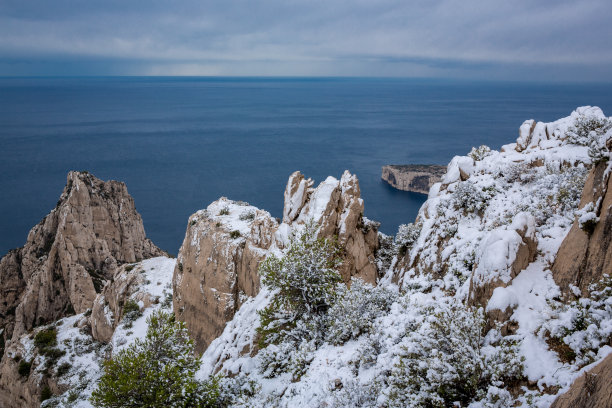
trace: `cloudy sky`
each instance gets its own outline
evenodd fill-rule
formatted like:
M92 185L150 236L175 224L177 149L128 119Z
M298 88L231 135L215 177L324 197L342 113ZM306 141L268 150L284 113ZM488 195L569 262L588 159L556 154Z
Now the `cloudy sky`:
M181 1L137 0L0 0L0 75L132 75L359 76L438 77L484 79L581 81L612 81L612 0L480 0L264 0L185 0Z

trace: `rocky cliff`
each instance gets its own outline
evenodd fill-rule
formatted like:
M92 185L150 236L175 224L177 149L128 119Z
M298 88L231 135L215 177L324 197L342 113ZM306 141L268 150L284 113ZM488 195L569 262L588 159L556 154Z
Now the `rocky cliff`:
M16 363L5 355L17 345L23 334L38 326L48 324L66 316L82 313L92 308L97 294L101 292L107 280L111 279L120 265L160 255L164 253L146 238L142 220L124 183L113 181L103 182L87 172L70 172L67 177L67 183L54 209L37 225L30 231L25 246L11 251L0 260L0 286L3 296L0 305L0 323L7 349L0 366L2 377L0 384L0 393L7 392L13 395L29 395L28 387L40 386L40 380L23 382L18 377L16 382L11 380ZM24 400L23 405L32 406L32 401ZM33 402L37 400L38 392L33 392ZM5 402L5 406L22 406L16 403L9 405Z
M343 261L340 272L345 281L349 282L352 277L358 277L375 284L377 277L374 254L378 246L377 224L370 222L363 218L363 206L357 178L346 171L340 180L329 177L314 189L312 179L307 179L297 171L290 176L284 195L285 201L282 220L280 224L267 212L243 203L222 198L189 217L186 235L178 255L173 281L174 295L174 308L177 318L185 321L196 343L197 350L201 352L222 332L227 321L231 320L244 301L259 292L258 264L271 252L279 253L289 241L290 236L311 219L319 224L319 237L336 238L345 249L342 255Z
M387 165L382 167L382 173L381 178L393 187L400 190L414 192L424 194L428 194L430 189L434 184L439 182L446 171L446 167L437 165Z

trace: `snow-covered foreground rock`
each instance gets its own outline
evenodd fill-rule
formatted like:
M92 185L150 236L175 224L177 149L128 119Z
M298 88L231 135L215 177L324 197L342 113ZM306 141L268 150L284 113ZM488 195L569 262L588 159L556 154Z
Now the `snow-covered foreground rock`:
M288 361L299 353L306 367L297 378L290 370L270 377L262 351L256 354L258 312L267 306L272 296L266 289L247 301L203 355L200 375L227 374L255 385L249 397L238 402L237 406L303 407L324 406L420 406L449 403L439 388L454 389L473 380L470 397L456 399L461 406L547 406L568 389L575 379L611 352L612 302L606 273L611 266L604 255L598 255L599 268L575 276L564 274L564 286L577 289L562 293L551 271L559 250L572 225L588 238L592 232L583 224L607 237L611 230L607 218L610 196L607 191L610 169L606 144L612 137L608 120L598 108L586 107L573 112L571 116L548 124L528 120L521 126L517 142L503 146L499 152L482 146L452 160L441 183L434 185L413 226L404 229L395 244L378 252L379 259L399 249L378 284L396 299L389 309L363 315L369 329L347 342L326 338L314 347L286 351ZM589 172L598 174L599 192L583 191ZM331 316L332 329L347 316ZM606 242L599 241L598 253L609 253ZM367 311L367 305L360 305L359 312Z

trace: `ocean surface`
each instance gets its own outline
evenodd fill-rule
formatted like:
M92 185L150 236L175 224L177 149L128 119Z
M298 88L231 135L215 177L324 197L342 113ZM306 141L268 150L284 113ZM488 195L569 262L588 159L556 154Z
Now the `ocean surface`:
M399 224L413 221L426 196L394 190L379 179L384 164L447 164L454 155L465 154L474 146L485 144L495 148L515 141L520 124L526 119L549 121L569 115L576 106L595 105L612 115L612 85L576 85L475 82L406 79L200 78L107 77L103 78L0 78L0 254L24 244L29 230L55 206L70 170L87 170L103 180L114 179L126 182L144 222L147 235L159 246L175 255L183 240L188 216L221 196L246 201L281 217L284 191L288 176L297 169L318 183L330 175L339 178L346 168L359 176L366 216L381 222L381 231L393 235Z

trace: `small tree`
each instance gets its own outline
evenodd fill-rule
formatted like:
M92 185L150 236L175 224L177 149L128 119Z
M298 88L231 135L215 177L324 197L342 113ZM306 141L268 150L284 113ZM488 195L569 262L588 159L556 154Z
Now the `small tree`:
M332 304L336 295L336 285L342 281L336 267L340 264L338 245L333 241L317 238L317 225L310 221L299 236L292 238L283 258L271 256L261 264L259 271L263 283L272 289L277 291L269 306L260 312L259 346L263 349L260 353L260 371L266 377L273 377L283 372L291 371L296 381L304 372L312 358L312 353L323 340L324 327L326 323L325 314Z
M193 342L188 336L187 330L183 322L175 322L173 314L157 310L147 319L148 329L144 340L137 339L135 343L103 363L104 373L99 381L98 388L92 393L91 402L94 406L107 408L140 407L215 407L218 394L218 388L214 380L210 383L199 383L194 379L195 373L199 367L199 360L195 359Z
M279 289L278 293L274 298L272 307L277 310L283 310L295 313L299 316L306 314L325 312L330 305L335 291L335 285L341 281L337 268L340 263L338 246L335 242L317 237L317 225L313 222L309 222L298 237L293 237L283 258L278 258L272 255L263 262L259 270L263 283L272 289Z

